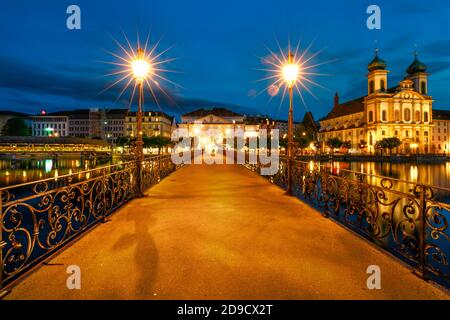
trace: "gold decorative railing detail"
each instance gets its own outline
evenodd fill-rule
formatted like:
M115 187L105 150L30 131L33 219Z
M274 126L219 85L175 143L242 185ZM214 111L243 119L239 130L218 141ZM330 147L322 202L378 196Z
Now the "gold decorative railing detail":
M138 163L134 161L127 162L72 174L6 187L0 189L0 288L10 285L23 275L49 258L60 249L87 230L99 222L103 221L115 210L137 195L139 186L147 188L157 183L176 169L169 156L158 156L145 159L142 164L141 177L137 176Z
M332 218L385 249L417 268L421 277L430 278L450 288L450 231L449 227L450 213L450 189L422 184L348 170L338 169L328 165L292 160L292 176L293 194L321 211L324 216ZM265 176L269 181L283 188L287 188L287 159L281 159L278 173L273 176ZM260 164L246 164L248 168L260 174Z

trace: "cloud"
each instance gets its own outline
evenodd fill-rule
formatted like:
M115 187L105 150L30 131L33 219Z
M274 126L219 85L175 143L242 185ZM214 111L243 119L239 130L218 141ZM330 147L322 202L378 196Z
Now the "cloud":
M45 100L47 105L58 109L58 103L63 109L73 108L72 106L62 105L69 101L74 101L74 105L93 104L128 107L132 89L123 95L121 99L117 101L124 84L119 84L105 91L103 90L118 79L109 81L105 78L94 77L93 74L101 74L100 70L85 68L79 68L67 66L57 69L65 72L57 72L25 63L10 57L0 56L0 88L9 92L8 104L27 105L32 103L41 106ZM147 108L162 108L167 112L180 114L191 111L196 108L216 106L230 108L238 112L255 113L255 109L219 102L196 98L188 98L177 95L166 89L163 91L154 88L154 97L150 92L146 91L144 100ZM32 94L33 98L24 98ZM15 93L11 98L11 92ZM155 95L158 103L154 100Z
M431 43L427 45L423 46L423 49L424 53L430 56L435 57L439 57L444 58L442 57L448 58L450 55L450 39L442 39L444 40L439 40Z

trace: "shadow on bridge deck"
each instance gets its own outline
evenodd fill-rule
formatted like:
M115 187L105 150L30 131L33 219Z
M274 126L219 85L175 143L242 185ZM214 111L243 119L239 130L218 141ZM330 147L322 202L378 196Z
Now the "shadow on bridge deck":
M310 299L449 299L448 294L413 275L410 269L364 240L324 217L296 198L284 195L284 191L241 166L233 165L191 165L182 168L148 191L145 198L133 200L111 217L112 221L93 230L53 259L55 265L43 266L15 287L6 299ZM369 290L366 286L367 277L366 270L369 265L378 265L381 269L381 290ZM66 286L68 265L78 265L81 269L81 290L68 290Z

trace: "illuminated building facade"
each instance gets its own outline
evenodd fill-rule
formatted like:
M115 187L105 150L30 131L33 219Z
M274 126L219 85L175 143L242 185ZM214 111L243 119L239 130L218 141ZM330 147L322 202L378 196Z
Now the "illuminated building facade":
M31 117L31 130L32 136L39 137L62 137L69 136L69 118L66 112L56 112L54 113L50 113L48 114L44 113L38 116Z
M44 113L32 117L32 135L39 137L46 136L59 137L68 136L78 138L93 138L102 139L112 143L119 137L123 136L125 132L124 127L126 109L106 109L92 108L90 109L81 109L68 111L64 111L52 113Z
M241 130L245 138L250 138L257 137L260 129L266 129L268 134L275 126L275 122L267 117L257 116L246 116L232 111L225 108L203 108L184 114L181 118L181 123L177 126L181 129L187 129L189 136L198 138L198 144L197 148L209 148L216 149L216 146L222 146L225 150L228 148L226 138L233 136L237 131ZM227 141L233 145L234 142Z
M368 94L363 97L340 104L338 95L336 94L334 106L331 112L320 121L319 141L325 142L331 138L338 138L342 141L351 143L350 152L356 153L365 152L374 152L376 142L389 137L396 137L400 139L401 144L396 153L431 153L433 127L432 122L432 97L428 95L428 76L426 65L420 62L416 53L414 62L407 68L407 75L397 86L389 88L388 83L388 74L387 65L378 55L378 50L368 68Z
M171 137L172 127L174 120L174 118L162 112L158 111L151 111L147 112L143 112L143 118L142 127L143 135L148 137L159 136L169 138ZM125 117L125 124L124 122L126 136L133 137L137 137L137 123L136 112L128 112Z
M450 150L450 110L438 110L434 109L433 112L433 123L432 146L432 152L440 154L448 154Z

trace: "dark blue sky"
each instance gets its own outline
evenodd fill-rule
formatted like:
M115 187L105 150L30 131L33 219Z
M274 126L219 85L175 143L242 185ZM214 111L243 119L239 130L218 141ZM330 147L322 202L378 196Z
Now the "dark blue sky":
M334 59L339 61L318 67L315 71L332 75L313 79L329 89L312 88L318 100L306 94L306 107L296 95L295 112L296 118L303 116L306 110L312 111L317 118L325 115L332 106L334 92L340 92L341 101L361 96L366 93L366 68L373 54L376 40L380 49L380 56L388 63L390 87L394 85L405 75L406 68L412 62L415 43L420 53L420 59L428 65L431 76L429 90L436 101L435 107L450 108L450 28L450 7L447 0L420 0L373 1L353 0L331 1L318 0L310 1L264 1L225 0L193 1L186 0L72 1L47 0L33 1L16 0L0 4L0 108L35 113L42 109L52 110L88 107L119 107L126 106L130 91L122 99L115 103L120 87L102 94L98 94L111 78L98 78L110 70L111 66L98 62L102 60L115 61L104 50L120 52L110 36L123 41L122 30L134 41L137 29L144 38L150 29L152 43L162 37L161 48L175 46L166 56L180 58L170 63L169 68L181 72L169 75L170 79L181 85L183 89L167 86L176 104L162 102L162 110L173 113L183 113L197 107L227 105L241 112L250 108L257 114L269 114L277 118L286 118L287 102L280 107L280 96L273 99L265 92L255 98L254 93L263 90L269 82L253 82L265 76L258 68L264 67L258 57L268 55L264 45L276 50L276 37L285 49L289 35L293 43L301 37L305 45L315 40L311 51L327 49L312 61L318 63ZM70 32L66 27L66 7L74 3L82 8L82 30ZM378 4L382 10L382 31L371 31L366 28L366 8L371 4ZM155 109L147 98L147 109Z

